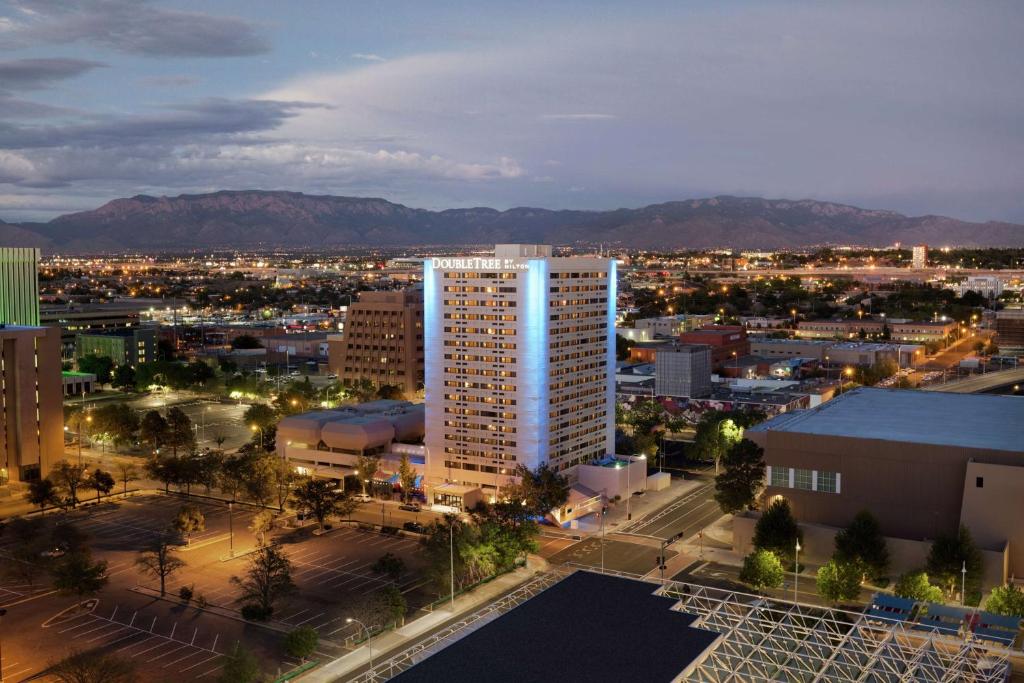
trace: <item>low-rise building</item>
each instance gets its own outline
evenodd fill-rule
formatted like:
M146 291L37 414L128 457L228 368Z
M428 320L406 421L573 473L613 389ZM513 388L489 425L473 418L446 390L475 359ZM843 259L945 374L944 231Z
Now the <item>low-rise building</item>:
M704 397L711 393L712 348L707 345L684 344L673 342L656 349L655 358L656 380L655 390L658 396L682 397Z
M118 329L102 333L78 333L75 349L76 360L91 355L108 357L118 366L127 364L133 367L157 360L157 334L155 329L150 327Z
M1024 309L1005 309L997 312L995 322L996 337L995 341L1003 354L1019 355L1024 354Z
M892 539L893 573L923 566L932 539L967 526L986 559L986 584L997 584L1024 573L1024 496L1024 400L1011 396L858 388L811 410L788 413L746 430L746 436L763 447L767 472L764 499L786 498L799 522L804 523L808 560L827 559L833 549L831 540L836 530L846 527L860 510L868 510L877 518L884 534ZM743 553L748 544L752 521L737 519L736 549Z
M742 326L726 325L708 325L696 330L679 335L679 342L690 344L704 344L710 346L712 351L712 365L716 367L735 358L750 354L750 344L745 330Z

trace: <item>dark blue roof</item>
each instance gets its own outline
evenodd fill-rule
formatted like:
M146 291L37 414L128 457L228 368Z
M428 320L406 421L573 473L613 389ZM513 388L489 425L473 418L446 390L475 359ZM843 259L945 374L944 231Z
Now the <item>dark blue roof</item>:
M720 633L689 626L697 616L670 610L676 600L653 595L655 584L579 571L502 616L448 646L393 679L401 683L484 681L491 683L521 683L556 680L561 683L572 682L672 681L715 642Z

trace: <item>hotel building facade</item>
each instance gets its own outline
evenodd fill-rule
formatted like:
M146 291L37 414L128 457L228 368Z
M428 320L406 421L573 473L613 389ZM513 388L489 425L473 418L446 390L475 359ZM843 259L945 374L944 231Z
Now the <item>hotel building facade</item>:
M553 257L550 245L496 245L493 257L445 257L426 260L424 270L424 313L427 481L494 491L509 482L509 474L520 464L532 469L546 463L560 472L614 452L614 328L616 301L616 267L614 259L591 257Z

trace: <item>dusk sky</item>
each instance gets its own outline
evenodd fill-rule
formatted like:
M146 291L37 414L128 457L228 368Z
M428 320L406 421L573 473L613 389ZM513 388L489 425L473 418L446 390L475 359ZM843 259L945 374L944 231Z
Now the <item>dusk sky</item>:
M124 196L255 188L380 197L418 207L531 206L603 209L722 194L831 200L916 214L939 213L967 219L1024 221L1024 4L1017 2L955 3L655 2L318 1L242 0L179 2L120 0L16 0L0 4L0 219L41 220Z

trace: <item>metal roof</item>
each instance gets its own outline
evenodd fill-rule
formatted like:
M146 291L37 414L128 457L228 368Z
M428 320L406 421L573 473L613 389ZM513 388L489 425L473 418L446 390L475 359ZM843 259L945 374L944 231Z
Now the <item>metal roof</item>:
M977 394L959 394L862 387L846 393L815 408L781 415L748 430L756 432L774 431L972 448L1024 452L1024 397Z

